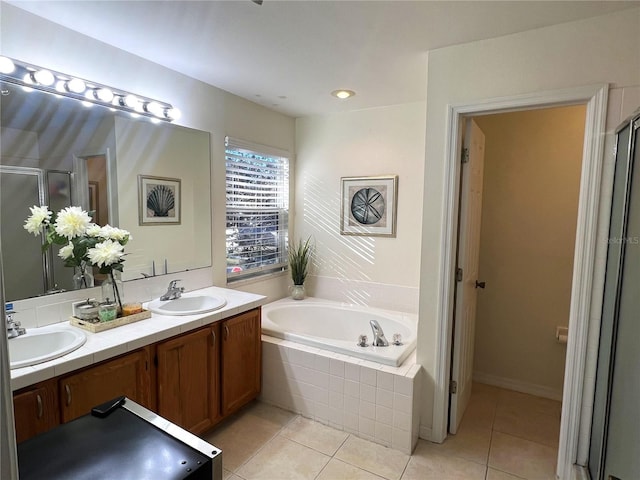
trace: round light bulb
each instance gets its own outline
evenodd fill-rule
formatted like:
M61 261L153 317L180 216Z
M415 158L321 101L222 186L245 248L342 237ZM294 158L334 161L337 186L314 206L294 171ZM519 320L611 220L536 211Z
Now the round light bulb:
M99 88L93 90L93 94L96 99L103 102L108 103L109 103L113 100L114 96L113 92L110 89L106 88Z
M1 56L0 57L0 73L4 74L8 74L11 73L15 70L15 66L12 60L7 57Z
M182 114L181 111L177 108L173 107L165 110L165 117L171 120L176 120L180 119Z
M129 94L124 97L124 105L132 109L135 109L139 103L139 102L138 98L134 95Z
M84 92L86 88L86 84L83 80L76 78L74 78L66 82L66 87L68 91L75 93L80 94Z
M157 102L153 101L145 105L145 110L150 113L157 117L164 117L164 107Z
M43 69L35 72L32 76L34 80L38 83L42 85L47 86L53 85L55 81L55 77L52 72Z

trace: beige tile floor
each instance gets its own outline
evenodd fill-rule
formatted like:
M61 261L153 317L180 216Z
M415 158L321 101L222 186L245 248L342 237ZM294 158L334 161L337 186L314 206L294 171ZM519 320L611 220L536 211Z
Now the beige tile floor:
M560 420L560 402L475 383L470 402L458 433L449 437L442 445L420 440L412 456L370 442L272 406L255 402L205 435L205 439L223 450L224 480L279 480L298 479L321 480L450 480L510 480L515 479L538 480L554 479Z

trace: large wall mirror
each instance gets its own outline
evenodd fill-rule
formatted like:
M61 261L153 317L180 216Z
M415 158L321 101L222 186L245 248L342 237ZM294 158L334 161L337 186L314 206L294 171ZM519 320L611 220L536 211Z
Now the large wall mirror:
M32 205L48 205L53 212L72 204L95 212L94 221L101 225L109 224L131 231L133 238L126 246L123 281L211 266L210 133L164 123L154 123L148 118L133 118L130 114L64 97L1 82L0 106L0 240L2 245L6 300L11 301L73 289L73 269L64 266L55 249L41 253L41 238L30 234L22 227ZM168 191L174 205L171 216L163 217L160 212L166 205Z

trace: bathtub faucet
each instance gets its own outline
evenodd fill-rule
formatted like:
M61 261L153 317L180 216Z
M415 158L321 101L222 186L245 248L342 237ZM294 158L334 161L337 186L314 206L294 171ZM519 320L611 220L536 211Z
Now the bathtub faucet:
M385 337L384 333L377 320L370 320L370 324L373 332L373 337L372 346L387 346L390 344Z

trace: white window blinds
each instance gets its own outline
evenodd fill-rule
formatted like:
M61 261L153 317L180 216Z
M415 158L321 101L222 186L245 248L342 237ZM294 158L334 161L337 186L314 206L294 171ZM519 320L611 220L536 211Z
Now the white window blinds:
M285 152L227 137L226 142L226 229L227 277L229 281L284 269L287 265L288 215L289 195L289 159Z

